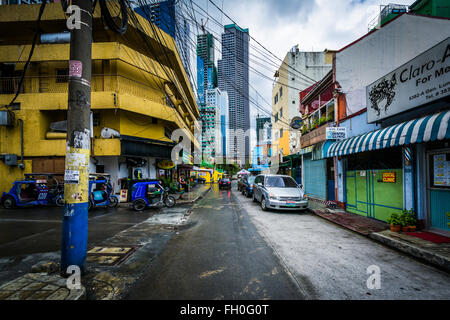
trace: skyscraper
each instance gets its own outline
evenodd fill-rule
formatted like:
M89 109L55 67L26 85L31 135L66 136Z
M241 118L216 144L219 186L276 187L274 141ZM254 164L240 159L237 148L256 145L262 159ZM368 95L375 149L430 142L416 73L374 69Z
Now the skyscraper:
M263 137L259 135L263 132L260 131L264 129L264 127L265 123L269 123L271 122L271 118L269 117L261 117L257 116L256 121L256 143L259 144L263 138Z
M191 49L189 40L190 26L188 20L184 18L181 14L177 14L177 11L181 13L181 9L175 0L165 0L134 8L135 12L145 18L171 36L175 40L182 62L191 84L193 87L193 77L194 77L191 59Z
M197 35L197 46L196 50L197 56L197 89L198 101L200 105L204 105L206 97L206 91L217 87L217 71L214 63L215 58L214 53L214 39L211 33L208 33Z
M242 130L245 132L250 129L249 90L249 33L248 29L243 29L234 24L225 25L222 37L222 59L218 61L218 85L220 90L228 92L229 104L229 124L230 134L229 138L228 149L232 154L235 160L244 158L244 161L249 161L250 151L250 137L242 134L232 134L237 130Z

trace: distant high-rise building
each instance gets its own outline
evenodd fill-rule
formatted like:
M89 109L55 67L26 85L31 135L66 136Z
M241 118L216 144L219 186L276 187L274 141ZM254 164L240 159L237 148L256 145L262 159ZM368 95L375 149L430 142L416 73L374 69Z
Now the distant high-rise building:
M234 24L224 26L224 32L222 35L222 59L218 61L218 85L220 90L228 92L229 104L229 129L233 132L240 129L245 132L250 129L249 90L249 33L248 29L243 29ZM230 134L228 146L228 151L232 153L235 160L244 158L245 162L249 161L250 151L250 137L242 134ZM243 146L244 150L242 151L239 146Z
M217 70L214 64L214 39L211 33L204 34L197 35L197 46L196 50L197 54L197 89L198 101L200 105L205 104L206 94L206 90L213 89L217 87Z
M225 126L227 119L226 114L226 110L228 110L228 97L226 92L222 92L219 88L215 88L206 90L206 94L205 105L200 106L200 113L202 116L202 139L201 143L203 156L208 161L213 158L226 155L226 143L224 143L223 138L227 134Z
M264 126L265 123L269 123L271 122L271 118L269 117L259 117L259 115L256 119L256 143L259 144L263 138L260 134L262 133L261 130L263 130Z
M195 74L193 74L190 40L189 38L190 28L189 22L182 15L176 13L181 12L180 5L174 0L165 0L134 8L135 12L142 16L171 36L175 40L182 62L191 84L193 87L193 78Z

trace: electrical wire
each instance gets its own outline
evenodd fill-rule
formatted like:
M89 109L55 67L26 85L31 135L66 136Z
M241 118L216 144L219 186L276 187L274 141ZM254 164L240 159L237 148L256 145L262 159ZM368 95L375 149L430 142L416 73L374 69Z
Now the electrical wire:
M22 87L25 76L27 70L34 52L35 47L41 30L40 29L40 24L42 16L46 6L47 0L42 0L42 2L39 11L38 18L36 22L36 29L35 33L33 37L32 44L28 58L24 66L24 68L20 79L18 85L15 95L11 101L8 105L9 106L5 106L7 109L14 103L20 93L20 91Z

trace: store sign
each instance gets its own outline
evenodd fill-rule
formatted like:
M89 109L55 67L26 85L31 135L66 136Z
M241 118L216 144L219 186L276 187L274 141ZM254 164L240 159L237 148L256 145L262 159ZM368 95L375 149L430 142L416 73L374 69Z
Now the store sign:
M293 129L300 129L302 127L303 123L303 121L301 117L295 116L297 117L292 118L290 125Z
M344 127L327 127L326 130L326 139L329 140L339 140L346 139L347 137L346 132L346 128Z
M157 166L162 169L167 170L175 167L175 163L171 161L167 160L162 161L158 162Z
M382 177L382 181L388 183L395 183L396 181L396 173L394 172L383 172Z
M367 111L367 120L369 124L433 101L450 95L450 37L435 46L388 74L366 87Z

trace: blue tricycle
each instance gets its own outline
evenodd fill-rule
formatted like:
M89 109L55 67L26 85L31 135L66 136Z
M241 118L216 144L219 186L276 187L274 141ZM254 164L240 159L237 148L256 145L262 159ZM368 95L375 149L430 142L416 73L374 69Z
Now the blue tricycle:
M175 206L176 202L175 198L169 194L169 189L163 187L161 182L159 180L150 181L140 182L134 184L132 190L132 206L134 210L138 211L142 211L148 207L160 207L162 206L171 207Z
M89 191L90 195L89 199L88 210L90 210L96 207L103 207L105 206L110 208L117 207L119 201L116 195L113 194L113 189L110 183L109 178L107 174L90 174L89 179Z
M12 187L9 192L3 192L0 202L4 208L11 209L18 207L38 205L44 205L55 204L59 206L64 205L63 189L53 174L25 174L25 179L14 182ZM45 177L39 180L38 177Z

